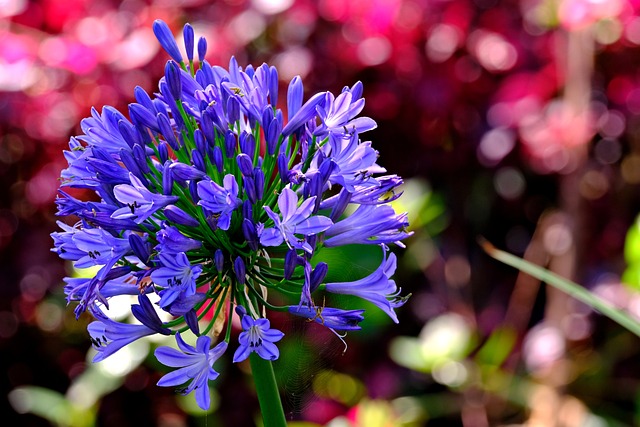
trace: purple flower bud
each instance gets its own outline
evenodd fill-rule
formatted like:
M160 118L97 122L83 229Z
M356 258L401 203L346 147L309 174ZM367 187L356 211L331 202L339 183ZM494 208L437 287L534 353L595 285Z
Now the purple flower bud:
M246 154L251 157L253 156L255 151L256 145L256 141L252 134L244 132L240 135L239 142L241 152Z
M168 61L165 67L165 77L169 91L169 93L174 100L179 100L182 96L182 85L179 67L174 61Z
M248 177L252 176L253 168L253 164L251 158L247 154L241 153L236 157L237 163L241 172L244 177Z
M193 179L189 181L189 189L193 202L197 204L200 200L200 198L198 195L197 188L197 184L198 180L194 179ZM203 175L199 176L202 177Z
M287 156L283 153L282 153L278 155L277 162L279 172L280 176L281 179L284 184L288 184L290 182L289 178L289 174L288 161Z
M227 114L229 123L235 123L239 120L240 116L240 104L235 98L231 97L227 101L226 105L227 109Z
M206 165L202 156L198 150L194 149L193 151L192 149L192 161L195 168L201 172L202 172L204 176L206 173Z
M135 144L132 152L134 159L142 173L152 173L147 162L147 156L144 148L139 144Z
M121 149L119 153L120 159L126 168L127 169L143 182L147 181L146 179L140 170L131 152L123 149Z
M299 128L314 117L317 115L316 107L325 101L325 93L321 92L316 94L305 103L289 120L286 126L283 128L282 133L285 136L291 135Z
M314 269L311 274L310 279L310 292L314 292L319 286L325 278L328 271L328 267L327 263L323 262L319 262Z
M156 118L154 114L142 105L137 103L133 103L129 105L129 114L132 120L136 125L148 128L155 132L160 133L161 131L158 126Z
M271 105L265 105L263 111L262 110L261 122L265 132L267 128L271 121L274 117L274 113L273 108Z
M193 61L194 53L194 31L192 26L188 22L183 29L183 35L185 48L188 60L191 62Z
M274 155L277 145L282 129L282 124L275 117L269 124L266 130L266 134L265 138L266 140L268 153L271 155Z
M323 161L319 169L319 174L324 187L332 173L336 170L338 166L336 162L332 158L327 160Z
M162 113L166 114L166 104L163 99L157 98L152 99L153 108L150 108L150 111L154 112L154 114L158 113ZM163 80L162 84L167 84ZM164 89L165 94L168 89Z
M193 227L197 227L201 224L197 220L183 210L178 207L174 205L168 205L164 210L165 217L176 224Z
M231 95L229 91L227 90L222 90L220 93L222 100L221 105L225 107L227 106L228 99L229 99ZM230 81L230 80L229 76L223 76L219 81L216 86L222 87L222 84ZM232 72L231 68L230 70L230 74Z
M159 161L164 164L168 160L169 156L168 147L168 143L165 141L161 141L158 145L158 151Z
M175 61L179 63L183 62L183 59L177 44L173 35L167 24L163 21L159 19L154 21L153 26L153 31L160 44L163 48Z
M190 309L192 310L187 311L183 316L187 325L188 325L190 330L197 336L198 336L200 331L199 328L199 324L196 312L194 309Z
M129 184L129 174L127 170L121 167L121 166L110 161L106 161L92 158L94 159L89 159L89 165L100 177L104 184L122 184L120 183ZM95 147L92 148L95 155Z
M123 266L119 267L115 267L110 270L104 277L103 279L105 282L107 281L116 279L121 277L131 272L131 267L129 266Z
M198 57L200 62L203 62L205 59L207 48L207 43L205 38L204 37L200 37L198 41L197 50L198 48Z
M341 216L344 212L350 201L352 196L352 194L344 188L340 192L336 203L333 208L331 213L330 218L334 223L338 221Z
M246 309L243 306L239 305L235 307L235 310L236 314L242 319L247 313Z
M221 249L217 249L214 254L214 263L216 268L219 273L222 273L224 265L224 255Z
M135 318L148 328L163 335L170 335L170 329L166 328L158 316L152 304L146 295L147 294L138 294L138 300L139 304L135 304L131 306L131 311Z
M237 142L236 134L231 131L227 131L225 135L225 153L227 158L231 158L234 156L236 148Z
M253 219L253 211L252 204L249 200L245 200L243 203L242 208L242 214L244 219L254 220Z
M214 145L207 144L206 147L206 152L204 157L203 155L203 157L206 161L207 155L210 160L213 160L214 156L214 147L217 147L217 145L214 146Z
M124 120L120 120L118 123L118 128L120 133L127 144L132 147L136 144L142 144L142 138L133 125Z
M175 150L179 150L179 145L174 133L174 129L171 124L169 119L166 114L158 113L156 117L158 125L160 132L164 137L167 143Z
M291 81L288 88L287 97L287 102L288 120L290 120L298 111L302 105L303 98L304 92L302 81L299 76L295 76Z
M241 285L244 285L246 278L246 269L245 264L242 258L242 257L239 256L235 259L234 264L234 269L236 277L238 281Z
M284 279L290 280L298 263L298 257L296 249L291 249L285 254L284 267Z
M130 233L128 238L130 247L135 255L140 261L149 266L150 266L150 262L149 262L151 247L148 243L143 240L141 236L135 233Z
M251 220L244 218L242 225L243 234L250 248L254 251L258 251L258 238L255 226Z
M254 168L253 177L254 177L256 196L257 200L262 200L264 195L264 191L265 177L262 168Z
M307 237L307 242L312 250L309 252L304 253L307 257L309 259L312 257L314 250L315 252L318 235L314 234Z
M223 164L223 156L222 151L219 146L216 145L213 149L213 161L218 171L222 172L224 167Z
M203 133L200 129L196 129L194 132L194 140L196 144L196 148L202 157L205 157L207 153L207 144Z
M279 81L277 69L272 65L269 70L269 93L270 103L273 108L277 108L278 95Z
M193 167L180 162L174 162L169 166L169 170L175 180L179 182L184 183L190 180L195 180L203 178L206 174L204 172ZM195 154L198 152L194 150ZM165 174L167 172L165 169Z
M177 102L169 102L168 105L176 127L179 133L183 130L186 130L186 126L184 120L180 111L177 106ZM161 93L168 93L169 89L163 86L166 86L166 82L161 82L160 89Z
M142 105L151 111L156 111L155 107L152 100L146 91L140 86L136 86L134 90L134 95L136 102Z
M213 121L209 112L203 111L200 123L201 125L201 130L203 133L207 142L211 145L215 145L215 132L214 128Z
M171 163L171 161L167 160L164 165L164 172L162 176L162 190L164 195L171 195L173 190L173 182L174 184L173 174L168 170Z
M245 176L243 180L243 187L249 201L254 205L257 201L257 194L256 192L254 179L250 176Z

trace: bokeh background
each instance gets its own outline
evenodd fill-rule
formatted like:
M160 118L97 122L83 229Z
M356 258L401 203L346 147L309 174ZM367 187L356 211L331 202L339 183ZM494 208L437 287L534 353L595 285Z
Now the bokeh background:
M87 0L0 0L0 392L3 426L251 426L261 422L247 367L219 361L220 378L212 386L215 407L209 414L198 410L192 399L154 385L162 374L150 353L159 342L141 341L97 365L91 364L86 316L77 321L63 299L61 279L70 268L50 252L59 172L66 164L61 152L93 106L112 105L125 113L136 84L153 93L167 59L150 30L154 19L164 19L177 35L186 21L209 40L209 63L226 65L233 54L241 65L268 63L279 68L283 101L287 82L296 74L302 76L307 96L324 89L336 92L360 79L365 84L365 114L378 121L378 128L365 135L381 153L380 164L406 179L405 192L395 209L409 212L414 234L400 250L396 282L413 297L399 312L400 324L395 326L371 305L361 332L349 334L347 352L336 337L317 325L277 317L273 322L287 334L276 367L290 426L374 427L405 426L551 426L582 427L628 426L640 423L640 340L635 336L581 304L489 258L478 243L479 238L576 281L616 305L640 317L640 230L635 219L640 209L640 1L636 0L156 0L96 1ZM353 281L375 268L375 252L330 254L334 277Z

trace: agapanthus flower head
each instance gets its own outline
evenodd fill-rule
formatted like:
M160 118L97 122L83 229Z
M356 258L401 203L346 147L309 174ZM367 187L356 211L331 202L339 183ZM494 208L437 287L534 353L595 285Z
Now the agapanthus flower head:
M72 226L60 222L61 231L53 233L54 251L77 267L99 267L95 277L85 279L65 278L68 302L77 302L76 315L87 311L97 319L88 327L100 361L140 337L155 334L175 334L177 349L161 348L154 353L161 363L177 369L161 379L159 385L186 385L185 392L195 391L198 405L208 408L208 382L217 376L212 363L224 353L232 338L230 321L235 307L243 328L234 347L234 362L240 362L251 355L273 361L280 355L276 344L284 334L271 326L268 314L272 309L302 317L338 332L357 330L365 312L325 306L324 296L347 293L373 303L397 322L396 310L404 301L391 278L397 262L388 245L404 246L401 241L410 235L406 213L396 213L390 203L400 195L401 178L394 175L380 176L387 171L378 165L379 155L371 142L361 140L360 135L376 126L372 119L359 116L365 105L360 81L337 95L322 91L305 100L302 80L295 76L288 86L285 112L278 107L279 76L274 66L242 67L231 57L228 69L205 62L206 40L196 40L192 26L183 28L186 62L167 24L155 20L153 30L170 59L154 96L138 87L127 117L110 106L82 121L83 135L72 138L65 154L69 166L61 172L62 186L94 191L98 201L81 201L60 190L57 215L74 215L80 220ZM367 276L352 282L323 283L333 265L313 260L321 248L353 244L379 245L382 256L380 267ZM112 296L137 294L140 302L130 308L138 324L114 322L105 314ZM273 293L299 296L298 304L274 306ZM187 345L180 334L196 334L196 347ZM164 311L174 319L164 324L157 314ZM322 306L316 304L318 292L323 292Z

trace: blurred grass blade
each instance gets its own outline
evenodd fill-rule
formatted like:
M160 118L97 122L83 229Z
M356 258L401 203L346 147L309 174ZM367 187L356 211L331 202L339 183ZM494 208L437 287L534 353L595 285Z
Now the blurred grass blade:
M568 294L574 298L588 305L640 337L640 323L625 312L615 307L610 303L590 292L581 286L573 282L563 278L541 267L506 252L496 249L491 243L481 239L480 244L487 254L497 260L515 268L536 278Z

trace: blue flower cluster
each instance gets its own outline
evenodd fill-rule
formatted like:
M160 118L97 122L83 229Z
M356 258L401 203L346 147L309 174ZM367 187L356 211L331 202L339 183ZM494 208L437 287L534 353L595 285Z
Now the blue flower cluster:
M171 59L153 97L138 86L135 90L136 103L129 104L129 119L109 105L82 121L83 135L71 138L66 156L68 167L61 172L62 187L90 190L98 196L92 201L79 200L61 189L57 200L58 216L73 215L80 219L72 226L59 222L61 230L52 234L55 252L78 268L97 267L95 278L65 278L67 300L77 302L76 317L87 311L96 319L87 327L97 353L94 361L102 360L138 338L154 334L175 335L178 349L161 347L154 353L161 363L177 369L161 378L159 386L186 385L184 393L194 391L199 406L209 408L208 382L218 375L211 366L229 346L233 312L240 316L242 328L233 358L234 362L245 360L252 351L271 361L280 356L275 343L284 336L265 319L266 309L288 312L338 331L359 330L364 311L319 306L313 301L318 292L353 295L374 303L397 323L395 309L405 302L391 277L396 270L396 258L387 245L403 246L401 240L409 236L407 214L397 214L389 203L401 195L396 189L403 181L377 164L378 152L358 135L377 126L371 118L358 117L364 106L360 81L337 96L324 91L303 102L303 84L297 76L288 85L286 114L278 106L278 72L273 66L240 68L233 57L227 70L205 61L206 41L201 37L196 45L191 25L184 25L185 61L167 24L157 20L152 29ZM380 267L367 277L347 283L323 283L329 266L312 258L319 248L352 244L378 245L383 255ZM131 306L131 313L139 323L125 325L106 316L111 296L137 295L138 303ZM278 306L267 301L273 291L295 298L292 305ZM195 348L184 342L181 335L189 330L198 337ZM212 338L220 342L211 349Z

